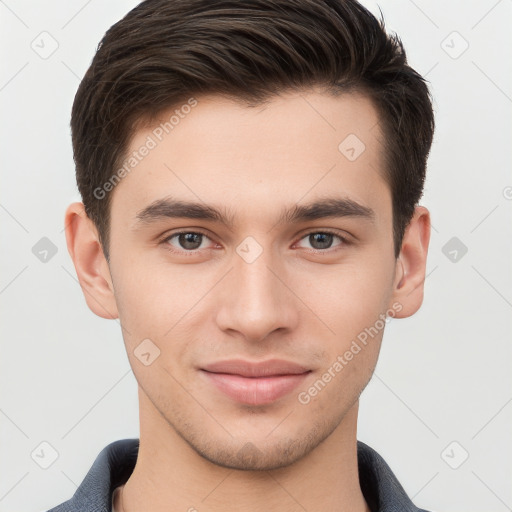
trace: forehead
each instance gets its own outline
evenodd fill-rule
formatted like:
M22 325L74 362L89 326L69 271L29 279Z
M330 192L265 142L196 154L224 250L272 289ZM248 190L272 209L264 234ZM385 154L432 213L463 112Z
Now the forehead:
M237 215L257 214L261 222L281 213L283 205L288 206L337 193L378 210L386 210L390 205L390 192L384 180L382 134L376 109L367 97L356 93L344 94L336 97L316 91L292 92L273 97L264 104L250 107L238 101L219 96L199 96L163 112L148 126L139 128L131 140L122 179L113 190L112 213L133 221L139 211L153 202L169 195L182 200L206 203Z

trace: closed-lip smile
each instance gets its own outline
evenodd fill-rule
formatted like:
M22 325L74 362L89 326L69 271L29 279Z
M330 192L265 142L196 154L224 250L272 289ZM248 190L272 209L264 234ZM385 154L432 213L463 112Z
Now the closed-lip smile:
M208 364L201 368L203 375L223 393L237 402L252 405L262 405L269 404L288 394L301 383L311 370L294 362L278 359L253 362L241 359L231 359Z

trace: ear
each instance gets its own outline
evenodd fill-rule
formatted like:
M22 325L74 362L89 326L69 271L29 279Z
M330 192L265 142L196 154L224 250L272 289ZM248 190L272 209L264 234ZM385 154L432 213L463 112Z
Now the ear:
M417 206L413 216L404 234L401 251L396 262L392 301L401 304L402 309L396 313L394 317L401 318L409 317L417 312L423 302L424 284L426 272L426 264L431 227L429 210L422 206Z
M85 297L88 307L98 316L108 319L113 319L119 317L113 289L113 285L109 267L103 252L96 227L86 214L83 203L75 202L68 206L65 216L65 231L68 251L73 261L79 282Z

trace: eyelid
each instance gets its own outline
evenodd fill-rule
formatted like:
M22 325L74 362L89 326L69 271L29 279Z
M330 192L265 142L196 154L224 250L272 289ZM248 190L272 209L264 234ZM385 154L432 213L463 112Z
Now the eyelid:
M167 245L167 250L174 253L193 255L212 248L203 249L185 250L176 249L167 243L171 239L182 234L199 234L213 241L210 235L200 228L191 228L187 229L183 229L173 232L165 234L158 243ZM314 228L301 235L299 239L292 245L294 246L312 234L329 234L339 238L343 242L336 246L325 249L306 249L310 252L319 253L329 253L338 250L337 248L349 245L352 243L349 237L342 235L335 230L327 228Z
M351 241L348 236L341 235L340 233L334 230L328 228L324 229L320 228L315 229L311 230L301 236L297 243L303 240L310 235L319 233L324 234L329 234L339 238L342 243L336 246L325 249L315 249L313 248L309 249L308 248L309 252L320 253L328 253L334 251L336 251L338 247L346 246L351 244Z
M173 238L178 236L182 234L199 234L205 237L211 241L215 243L212 239L212 237L203 230L199 228L192 228L188 229L182 229L171 233L167 233L159 240L159 244L163 244L169 246L165 248L174 253L185 254L195 254L207 249L184 250L176 249L170 245L169 241Z

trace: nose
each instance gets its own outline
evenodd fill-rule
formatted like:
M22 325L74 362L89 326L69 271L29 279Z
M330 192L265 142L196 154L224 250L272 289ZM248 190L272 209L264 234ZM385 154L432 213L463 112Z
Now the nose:
M276 330L280 329L284 332L292 330L297 325L299 316L298 300L289 286L289 277L276 256L272 256L270 251L264 250L256 260L249 262L235 253L233 259L233 268L223 281L222 293L219 297L220 303L217 312L217 325L224 331L236 332L248 341L257 342L263 340Z

